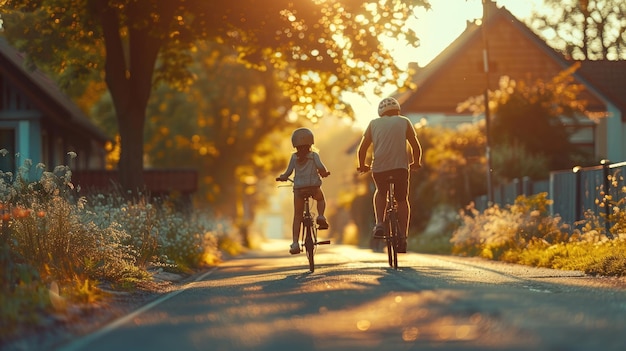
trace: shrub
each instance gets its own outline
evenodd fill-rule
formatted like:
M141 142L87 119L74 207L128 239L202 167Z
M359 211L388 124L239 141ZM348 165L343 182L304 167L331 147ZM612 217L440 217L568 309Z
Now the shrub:
M549 243L556 243L568 239L559 217L549 217L548 208L551 200L547 199L547 192L528 197L519 196L513 205L502 208L502 207L495 205L480 213L471 205L466 209L468 214L462 214L463 224L452 234L453 253L458 254L483 257L490 259L500 259L509 261L517 259L515 253L526 248L531 244L540 239Z
M152 278L147 269L154 265L187 272L208 263L219 262L218 238L212 228L213 222L193 213L181 213L165 200L154 204L148 196L133 201L116 194L81 197L71 182L71 170L65 166L57 166L51 173L41 164L34 167L28 159L17 173L0 172L0 323L11 327L0 330L0 341L19 331L19 326L38 324L41 316L53 310L64 312L69 303L91 303L103 297L100 287L104 281L119 287L127 287Z

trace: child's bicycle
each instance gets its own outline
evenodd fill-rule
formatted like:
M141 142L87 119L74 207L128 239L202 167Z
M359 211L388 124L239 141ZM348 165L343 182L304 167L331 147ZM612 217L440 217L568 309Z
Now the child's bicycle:
M310 209L310 199L314 196L312 192L305 191L303 194L305 202L304 203L304 207L303 216L300 233L300 241L305 250L309 264L310 272L314 272L314 256L317 245L329 245L331 240L317 241L317 227L314 220L314 216ZM276 177L276 181L284 181L281 179ZM293 183L293 179L286 179L289 181Z

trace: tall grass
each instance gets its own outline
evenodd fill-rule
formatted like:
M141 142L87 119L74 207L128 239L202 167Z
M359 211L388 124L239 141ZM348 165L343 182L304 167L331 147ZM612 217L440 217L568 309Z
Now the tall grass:
M214 221L195 211L185 213L175 210L175 205L164 199L157 201L147 196L132 200L118 194L101 194L84 196L71 184L71 170L65 166L57 166L50 172L41 164L35 166L27 159L16 173L0 172L0 323L0 341L16 333L22 328L35 326L52 313L63 313L69 304L89 304L103 297L102 286L131 289L140 282L152 279L150 271L153 267L185 273L205 265L219 262L221 255L217 242L230 238L228 228L215 225Z
M462 225L455 230L450 240L453 245L452 253L457 255L478 256L490 259L535 266L572 270L580 270L590 274L608 276L626 276L626 187L619 189L624 194L618 201L610 200L602 202L613 209L608 216L587 211L584 220L573 227L563 223L559 216L550 216L547 210L551 200L547 199L547 192L528 197L522 196L517 198L514 204L506 207L493 206L481 213L471 206L462 215ZM609 220L611 236L606 231L605 220Z

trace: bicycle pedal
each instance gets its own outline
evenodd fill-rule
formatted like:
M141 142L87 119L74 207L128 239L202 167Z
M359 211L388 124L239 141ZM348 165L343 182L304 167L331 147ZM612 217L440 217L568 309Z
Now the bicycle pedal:
M329 240L325 240L323 241L319 241L315 244L320 245L327 245L331 243L331 241Z

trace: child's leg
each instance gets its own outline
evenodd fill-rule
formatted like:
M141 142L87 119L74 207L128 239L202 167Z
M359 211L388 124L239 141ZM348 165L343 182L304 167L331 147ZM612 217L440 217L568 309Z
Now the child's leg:
M297 193L294 193L294 214L293 218L292 237L293 243L297 243L299 239L299 236L304 208L304 198Z
M319 216L324 216L326 204L325 201L325 197L323 192L320 187L316 193L315 199L317 203L316 205L317 211Z
M324 229L328 229L328 223L324 215L326 205L325 201L325 197L323 192L320 187L316 192L314 198L316 200L317 204L317 209L318 215L317 220L318 228L323 230Z

